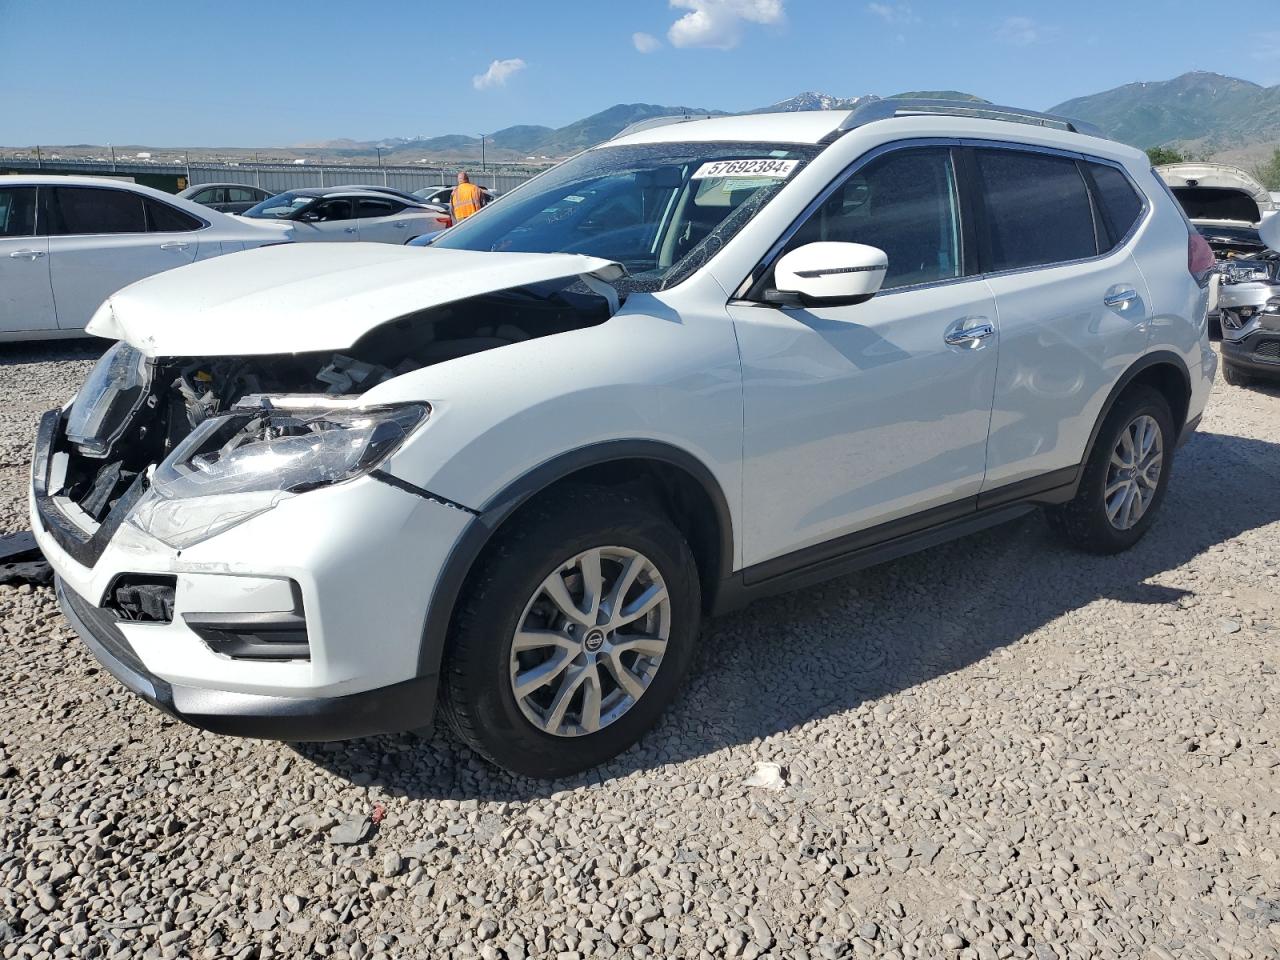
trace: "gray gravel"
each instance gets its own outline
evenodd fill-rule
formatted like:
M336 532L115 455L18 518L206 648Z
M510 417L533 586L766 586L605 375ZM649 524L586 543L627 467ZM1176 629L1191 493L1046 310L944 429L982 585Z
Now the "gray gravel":
M444 734L311 747L218 738L165 719L103 673L68 629L47 589L0 587L0 957L550 957L1035 958L1273 958L1280 955L1280 652L1280 393L1218 385L1201 434L1180 455L1162 519L1131 553L1106 560L1064 551L1037 516L864 574L761 604L710 625L686 696L639 748L588 776L547 786L492 771ZM38 412L61 401L87 372L89 348L6 348L0 358L0 533L25 527L25 463ZM768 763L766 787L744 783Z

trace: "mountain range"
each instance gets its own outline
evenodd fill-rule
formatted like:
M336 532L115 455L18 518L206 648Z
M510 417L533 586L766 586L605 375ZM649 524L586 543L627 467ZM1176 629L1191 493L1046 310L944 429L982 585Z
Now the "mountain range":
M532 125L521 125L505 128L485 137L485 156L497 160L543 159L562 157L611 138L630 124L655 117L679 115L716 116L730 115L727 111L698 106L633 103L618 104L560 128ZM380 147L388 163L410 163L422 157L478 158L480 154L480 137L454 134L427 138L394 138L378 141L335 140L296 145L300 148L322 150L350 156L372 154ZM849 110L864 102L881 98L871 95L845 98L809 91L775 103L741 112L747 114L820 110ZM979 101L978 97L956 91L921 91L894 95Z
M1220 74L1196 71L1166 81L1133 83L1099 93L1067 100L1048 111L1092 122L1113 138L1144 148L1167 144L1205 156L1243 151L1252 146L1280 141L1280 86L1268 87ZM621 103L559 128L525 124L505 128L485 137L485 155L494 160L552 159L565 156L614 136L629 124L654 117L673 115L727 115L727 111L701 106ZM351 156L372 155L378 147L391 163L410 163L423 158L478 159L481 146L479 137L455 134L425 138L394 138L378 142L332 141L301 145ZM739 112L749 114L778 111L847 110L879 97L870 95L843 97L821 92L807 91L775 103ZM955 90L905 92L893 95L981 101L981 97Z
M1205 154L1216 154L1256 144L1280 141L1280 86L1265 87L1245 80L1198 70L1167 81L1132 83L1104 92L1069 100L1050 109L1055 112L1098 124L1109 136L1142 148L1167 144Z

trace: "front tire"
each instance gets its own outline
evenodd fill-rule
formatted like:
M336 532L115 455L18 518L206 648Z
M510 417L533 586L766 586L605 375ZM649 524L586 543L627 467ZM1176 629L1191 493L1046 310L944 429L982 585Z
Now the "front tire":
M1142 384L1124 392L1104 421L1089 457L1075 499L1063 505L1047 508L1046 515L1055 531L1073 545L1096 554L1114 554L1132 547L1148 530L1164 500L1177 436L1168 402L1160 392Z
M700 625L701 601L696 565L686 541L658 508L627 493L579 486L532 508L501 532L468 582L451 633L442 676L442 711L460 737L490 761L514 773L540 778L563 777L600 764L632 746L654 723L677 694L691 662Z

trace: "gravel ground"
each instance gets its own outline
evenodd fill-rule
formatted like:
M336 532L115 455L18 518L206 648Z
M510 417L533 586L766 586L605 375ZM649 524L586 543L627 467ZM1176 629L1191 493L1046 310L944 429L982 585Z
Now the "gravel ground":
M47 589L0 587L0 957L661 957L1264 958L1280 956L1280 579L1280 393L1219 384L1200 434L1180 454L1161 520L1137 549L1116 558L1087 557L1061 549L1036 517L710 623L685 697L641 746L589 776L549 786L490 770L444 734L308 747L215 737L168 720L106 676L69 630ZM0 532L26 528L24 484L29 443L39 412L65 398L89 369L90 348L8 348L0 360Z

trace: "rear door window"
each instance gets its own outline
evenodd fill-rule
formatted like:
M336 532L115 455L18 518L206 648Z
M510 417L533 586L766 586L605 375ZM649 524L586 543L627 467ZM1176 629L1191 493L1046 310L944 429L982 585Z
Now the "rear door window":
M34 235L36 224L36 187L9 187L0 189L0 237L25 237Z
M1096 256L1099 252L1092 207L1087 185L1074 159L1053 155L1002 149L977 149L975 155L979 185L986 212L986 270L993 272L1070 262Z
M261 198L248 188L228 188L228 192L229 202L237 203L246 202L256 202Z
M1087 165L1096 187L1096 198L1113 247L1126 237L1138 221L1143 209L1143 201L1125 174L1118 169L1106 164L1090 162Z
M403 209L403 205L387 199L363 197L358 199L357 216L361 218L372 218L390 216Z
M128 191L91 187L55 187L49 190L48 209L49 221L46 232L52 235L91 235L147 232L142 196Z

